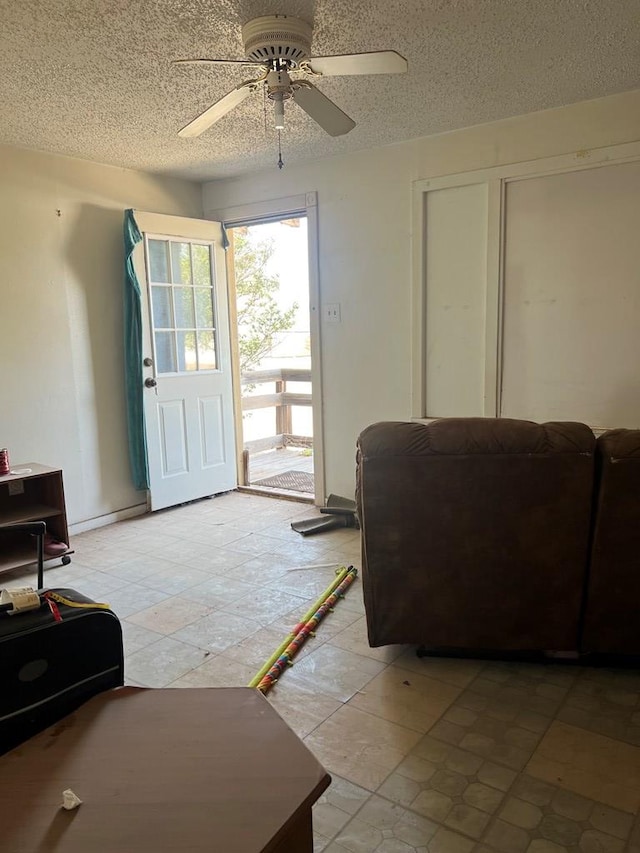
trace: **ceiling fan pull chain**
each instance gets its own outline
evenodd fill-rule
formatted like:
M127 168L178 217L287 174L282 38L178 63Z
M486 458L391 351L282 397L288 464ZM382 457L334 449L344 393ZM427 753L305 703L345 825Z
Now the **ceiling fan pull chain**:
M281 132L282 131L278 130L278 151L279 157L277 165L280 170L284 167L284 162L282 158L281 143Z

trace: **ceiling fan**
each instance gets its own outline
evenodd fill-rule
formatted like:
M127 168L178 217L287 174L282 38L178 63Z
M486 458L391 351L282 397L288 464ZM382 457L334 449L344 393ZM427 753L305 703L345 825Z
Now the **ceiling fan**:
M339 136L353 129L356 123L315 86L306 77L402 73L407 71L407 60L393 50L321 57L310 57L312 26L305 21L285 15L270 15L251 20L241 28L246 60L200 58L175 60L173 64L184 65L190 64L201 65L232 64L260 69L259 76L241 83L234 89L192 120L179 131L180 137L197 137L253 93L263 89L266 96L274 104L274 125L277 130L284 130L284 102L291 99L300 107L331 136Z

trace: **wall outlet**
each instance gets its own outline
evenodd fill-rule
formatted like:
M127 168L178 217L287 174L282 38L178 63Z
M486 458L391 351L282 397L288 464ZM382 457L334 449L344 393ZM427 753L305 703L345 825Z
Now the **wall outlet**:
M341 323L341 312L340 303L326 303L324 307L324 317L326 322Z

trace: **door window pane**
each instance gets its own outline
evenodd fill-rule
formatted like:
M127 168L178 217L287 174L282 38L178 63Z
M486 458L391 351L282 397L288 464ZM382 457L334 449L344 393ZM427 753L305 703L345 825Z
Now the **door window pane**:
M156 283L170 283L168 259L168 241L153 239L148 239L149 274L150 281Z
M178 349L178 368L180 372L193 371L198 369L195 341L195 331L183 331L177 333Z
M178 284L191 284L191 267L190 244L183 242L171 242L171 256L173 283Z
M197 333L198 347L198 365L200 370L213 370L217 369L217 357L215 347L214 333L211 331L200 331Z
M152 286L153 323L154 328L172 328L173 326L171 307L171 288L164 286Z
M153 329L157 373L161 374L220 369L217 349L213 282L212 249L210 245L178 239L147 238L148 273L151 307L151 321Z
M206 288L195 288L197 327L201 329L208 329L212 328L214 324L213 311L213 290L209 287Z
M193 328L195 324L194 311L194 297L193 288L189 287L174 287L174 293L176 328Z
M205 245L192 244L193 264L193 283L197 286L210 286L212 282L211 265L211 258L210 247Z
M158 373L167 373L176 372L177 369L176 362L173 332L160 331L155 333L156 367Z

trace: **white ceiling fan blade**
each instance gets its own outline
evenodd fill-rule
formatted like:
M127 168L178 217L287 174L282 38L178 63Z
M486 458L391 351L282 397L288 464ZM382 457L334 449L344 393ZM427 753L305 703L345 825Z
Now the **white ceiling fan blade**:
M184 59L172 60L172 64L177 65L206 65L217 64L236 65L251 66L255 67L261 65L261 63L244 60L218 59L200 58L193 58L191 59Z
M395 51L379 51L363 53L310 58L306 63L312 71L327 76L380 74L402 73L407 71L408 65L407 60Z
M296 87L293 93L293 98L299 106L331 136L337 136L345 134L355 127L355 122L317 88L312 85Z
M227 94L182 128L177 134L184 138L196 137L200 135L231 110L237 106L249 96L253 90L253 85L242 84Z

